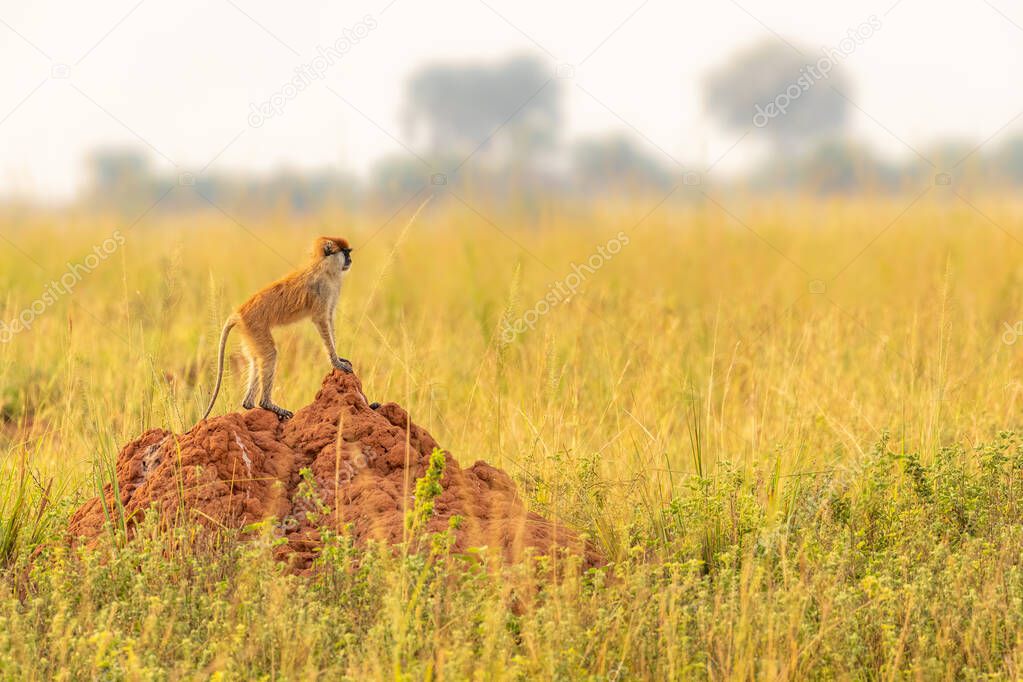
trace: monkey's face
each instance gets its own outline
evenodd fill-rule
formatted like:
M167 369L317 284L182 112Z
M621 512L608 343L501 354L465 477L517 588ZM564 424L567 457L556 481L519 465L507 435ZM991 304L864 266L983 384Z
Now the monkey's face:
M352 249L344 238L329 238L323 237L319 240L323 258L340 257L342 260L342 270L346 271L351 268L352 262L351 254Z

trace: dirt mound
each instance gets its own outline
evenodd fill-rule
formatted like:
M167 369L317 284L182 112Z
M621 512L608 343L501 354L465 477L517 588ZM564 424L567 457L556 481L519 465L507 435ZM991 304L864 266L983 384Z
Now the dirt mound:
M280 422L272 413L258 409L208 419L181 436L158 428L146 432L119 451L116 467L117 487L130 530L154 504L163 519L171 519L184 508L193 520L210 527L238 527L273 517L286 542L278 553L300 569L309 567L320 544L318 529L306 517L313 507L308 495L300 495L302 468L309 468L318 499L351 528L357 543L378 540L394 543L402 539L406 509L411 508L416 480L425 473L432 451L439 446L428 432L409 421L407 413L394 402L371 409L356 375L333 371L325 380L313 403L298 411L290 421ZM428 531L445 531L452 516L462 517L453 551L483 546L500 550L505 560L516 561L528 547L543 555L559 548L585 553L591 562L596 558L572 531L526 510L509 475L479 460L466 470L447 452L445 468ZM71 517L69 536L91 540L102 534L107 509L113 509L114 489L108 484L101 498L90 499Z

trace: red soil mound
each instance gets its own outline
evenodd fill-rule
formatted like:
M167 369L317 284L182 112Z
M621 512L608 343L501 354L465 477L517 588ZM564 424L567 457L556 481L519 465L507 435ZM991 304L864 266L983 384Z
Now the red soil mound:
M272 413L259 409L207 419L182 436L158 428L148 431L124 447L117 457L116 476L122 504L131 529L152 506L167 520L184 508L200 524L236 528L272 517L286 542L278 552L300 569L309 567L320 544L318 531L305 515L313 507L308 498L298 495L302 468L310 468L318 497L344 524L350 524L357 543L378 540L394 543L402 539L406 508L411 507L415 480L423 475L436 442L428 432L409 421L407 413L394 402L371 409L356 375L333 371L325 380L313 403L298 411L290 421L280 422ZM596 557L573 532L526 510L509 475L479 460L466 470L445 452L446 465L428 531L444 531L453 515L462 517L453 551L483 546L500 550L505 560L516 561L528 547L543 555L559 548L586 553L591 563ZM95 497L84 504L71 518L70 537L94 540L104 531L104 502ZM104 492L106 509L112 509L113 489L109 484Z

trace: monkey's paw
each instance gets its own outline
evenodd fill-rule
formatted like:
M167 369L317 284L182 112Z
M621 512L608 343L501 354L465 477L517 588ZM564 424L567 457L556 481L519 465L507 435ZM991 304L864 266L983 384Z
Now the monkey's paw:
M277 415L279 419L283 421L294 417L292 412L273 403L268 401L263 401L259 404L261 408L272 412Z
M342 358L336 358L332 363L335 368L348 373L353 373L353 367L350 361L346 359Z

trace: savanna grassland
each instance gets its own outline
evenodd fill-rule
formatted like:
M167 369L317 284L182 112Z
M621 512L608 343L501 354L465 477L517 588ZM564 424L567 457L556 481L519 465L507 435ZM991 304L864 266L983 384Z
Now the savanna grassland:
M124 243L0 346L0 673L3 679L526 679L1019 678L1023 673L1023 413L1023 267L1023 206L997 197L958 198L936 189L921 199L749 202L738 199L655 206L656 199L586 208L505 209L436 199L407 230L408 215L330 213L306 218L163 214L158 208L141 220L79 213L5 212L0 220L0 321L17 319L55 280L118 230ZM338 533L312 577L289 576L270 557L274 538L197 540L191 528L143 528L131 543L116 534L95 550L68 549L65 538L68 514L106 480L119 446L153 425L186 431L200 417L213 382L216 338L225 315L252 291L301 262L312 235L347 234L356 248L338 317L339 353L352 360L371 399L398 401L462 462L484 459L512 474L532 508L585 531L609 562L589 571L541 559L517 566L480 565L442 552L418 554L355 548ZM329 366L314 328L307 323L281 332L277 399L292 410L310 401ZM594 270L571 299L554 305L521 335L501 333L621 231L629 242ZM238 408L244 375L234 356L216 414Z

